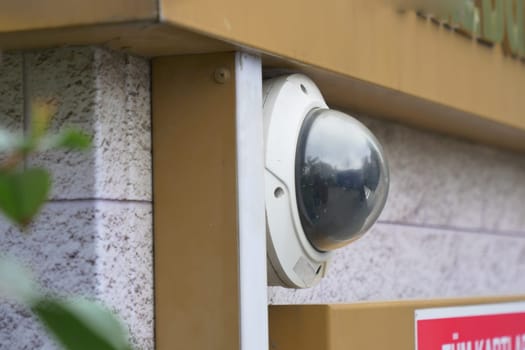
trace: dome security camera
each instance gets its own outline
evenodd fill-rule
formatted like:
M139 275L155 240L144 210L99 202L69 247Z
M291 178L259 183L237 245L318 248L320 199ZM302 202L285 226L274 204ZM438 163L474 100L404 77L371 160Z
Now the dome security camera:
M356 119L344 113L329 109L316 85L305 75L293 74L264 81L263 89L263 110L265 141L265 195L267 220L268 274L268 284L294 288L307 288L316 284L326 274L328 264L335 249L345 246L363 235L377 219L385 205L389 186L389 172L381 145L370 131Z

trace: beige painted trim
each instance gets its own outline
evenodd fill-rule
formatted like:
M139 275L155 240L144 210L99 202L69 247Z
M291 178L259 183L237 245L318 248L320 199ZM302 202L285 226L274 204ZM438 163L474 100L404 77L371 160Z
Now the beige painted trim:
M387 302L344 304L270 306L269 311L270 343L272 348L282 350L375 350L379 349L402 350L411 350L415 349L414 324L414 310L424 308L508 302L525 300L525 296L494 297L459 299Z
M467 112L454 109L448 106L412 96L401 92L388 89L360 80L328 73L323 70L292 64L286 64L296 70L302 72L313 78L325 96L330 107L388 120L427 130L431 130L463 139L525 153L525 130L505 125L496 121L492 121ZM266 63L270 65L274 63Z
M0 3L0 50L30 49L68 45L103 45L114 49L150 57L232 51L243 47L262 56L264 68L285 68L308 74L320 85L327 100L332 106L447 134L525 153L525 64L504 55L499 47L489 48L417 17L413 12L398 14L382 0L286 0L245 1L241 0L210 1L206 0L107 0L79 1L53 0L47 1L7 0Z
M35 49L54 47L67 45L71 46L82 45L99 45L141 56L151 57L171 55L192 54L233 51L235 46L193 32L153 21L146 21L76 26L65 28L50 28L42 30L2 33L0 32L0 51Z
M400 14L382 0L351 0L347 1L331 0L322 1L314 0L288 1L274 0L258 1L228 0L211 2L206 0L181 1L161 0L161 13L163 21L228 41L248 46L286 61L293 61L347 78L361 80L384 88L475 115L483 119L525 131L525 65L519 61L503 56L501 48L488 48L420 18L413 12ZM345 99L353 99L350 94Z
M0 33L7 33L11 32L85 25L98 25L108 23L117 23L144 20L155 20L158 16L158 0L91 0L87 1L79 0L2 0L0 4Z
M240 333L238 242L236 176L236 114L234 53L195 55L160 58L153 60L153 138L154 216L156 349L165 350L177 348L184 349L239 349ZM216 83L213 78L215 70L220 67L230 70L231 78L223 84Z

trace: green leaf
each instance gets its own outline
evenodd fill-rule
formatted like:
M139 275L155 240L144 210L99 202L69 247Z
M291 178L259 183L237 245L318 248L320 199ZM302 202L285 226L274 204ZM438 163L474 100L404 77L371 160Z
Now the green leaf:
M9 171L0 172L0 210L9 218L19 225L23 227L27 226L40 209L46 200L51 187L50 176L46 170L37 168L25 170Z
M38 289L31 272L11 259L4 257L0 257L0 297L7 298L27 305L32 303L39 298Z
M89 135L77 130L70 129L60 132L59 134L47 136L42 140L40 148L42 150L47 150L57 148L64 148L70 150L85 150L89 148L91 144L91 140Z
M48 99L38 98L32 102L31 115L31 128L30 137L33 141L37 141L43 136L44 136L48 129L53 116L57 110L57 102L54 98Z
M99 303L79 298L69 300L46 297L43 291L37 285L31 273L12 259L0 256L0 297L14 300L30 308L38 317L41 322L48 330L51 335L68 350L131 350L128 334L119 321L111 312Z
M9 132L3 129L0 129L0 152L11 152L15 150L19 149L23 147L25 141L23 135Z
M131 348L127 339L127 334L118 321L108 310L96 303L81 299L66 302L54 299L46 298L38 302L32 306L32 310L36 313L42 322L61 344L68 350L130 350Z

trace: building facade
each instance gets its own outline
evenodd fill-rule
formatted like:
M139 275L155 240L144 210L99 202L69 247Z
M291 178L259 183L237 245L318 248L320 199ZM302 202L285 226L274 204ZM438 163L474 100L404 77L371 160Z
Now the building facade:
M505 52L504 43L489 43L410 10L402 13L381 1L316 2L294 3L225 1L209 4L205 1L154 0L71 2L54 0L39 4L28 1L8 1L0 18L0 119L2 127L12 131L26 131L31 101L37 98L55 98L60 102L52 127L75 126L93 136L93 148L84 154L52 153L29 159L28 164L51 168L55 180L51 198L35 223L26 234L0 219L0 250L30 265L44 286L61 293L82 294L104 302L125 321L136 349L262 349L279 343L268 336L267 306L270 310L270 332L278 305L293 305L371 302L371 308L379 302L471 298L495 298L525 295L525 67L520 57ZM330 106L348 112L370 128L384 148L390 169L390 191L385 210L367 235L335 253L327 275L315 288L300 290L266 286L262 123L260 119L262 78L300 71L318 83ZM54 349L58 347L26 310L4 302L0 307L0 349ZM217 70L228 72L224 82L217 78ZM293 329L287 336L299 337Z

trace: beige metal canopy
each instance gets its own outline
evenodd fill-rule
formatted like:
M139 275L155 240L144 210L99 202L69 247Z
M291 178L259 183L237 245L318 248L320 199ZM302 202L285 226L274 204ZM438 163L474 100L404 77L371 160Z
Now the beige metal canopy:
M499 47L483 45L411 12L399 13L383 0L331 0L255 1L233 0L214 1L202 0L102 0L80 1L54 0L43 1L23 0L4 0L0 12L0 49L5 50L48 47L62 45L98 44L150 57L167 55L227 51L242 48L261 54L266 68L275 67L302 71L312 76L323 90L329 103L339 107L517 150L525 151L525 66L520 60L505 55Z

